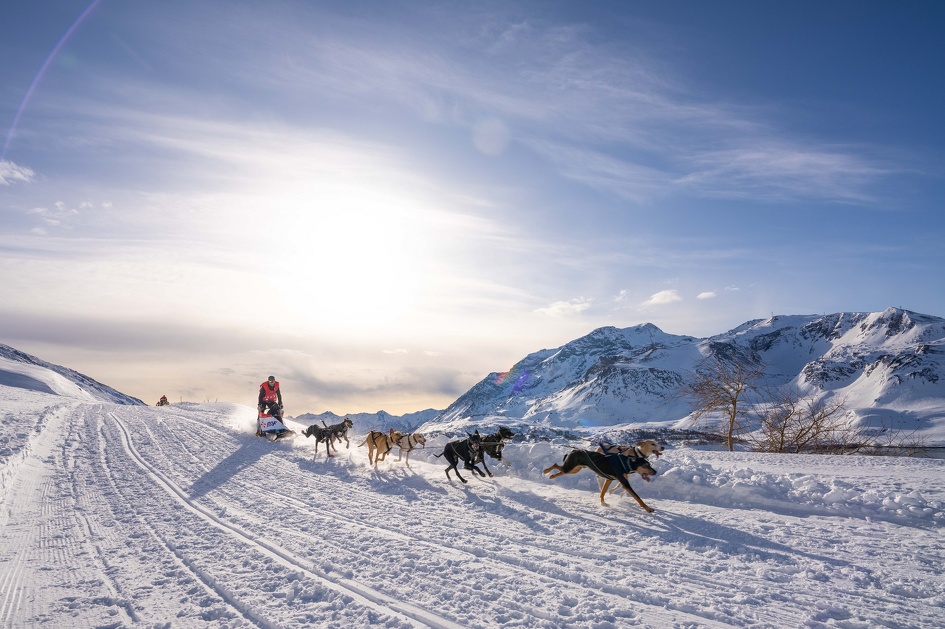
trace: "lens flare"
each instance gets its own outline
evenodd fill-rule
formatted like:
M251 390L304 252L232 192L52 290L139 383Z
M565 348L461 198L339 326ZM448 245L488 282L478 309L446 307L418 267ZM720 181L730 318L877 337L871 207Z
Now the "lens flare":
M11 142L13 138L20 119L33 94L49 68L61 50L80 26L103 0L94 0L77 18L58 41L33 79L20 103L4 142L0 156L0 160L5 159Z
M495 384L501 387L507 382L511 380L510 393L515 393L522 389L527 383L530 373L528 370L522 370L516 375L514 369L507 372L503 372L498 374L495 379Z

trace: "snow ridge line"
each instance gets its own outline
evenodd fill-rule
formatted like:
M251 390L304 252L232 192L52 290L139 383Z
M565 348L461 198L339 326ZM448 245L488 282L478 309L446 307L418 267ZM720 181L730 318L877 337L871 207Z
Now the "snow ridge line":
M262 541L237 526L222 520L210 511L190 499L184 491L162 473L147 463L134 447L129 429L119 417L112 412L108 414L123 433L123 446L138 466L150 476L184 507L210 524L233 535L242 541L256 547L262 552L287 567L300 570L314 580L322 582L325 586L352 597L360 604L382 613L395 616L409 623L434 629L463 629L462 625L435 615L406 601L398 600L364 585L342 578L334 578L310 565L305 565L293 555L279 546ZM221 596L237 609L244 609L232 597L221 592Z

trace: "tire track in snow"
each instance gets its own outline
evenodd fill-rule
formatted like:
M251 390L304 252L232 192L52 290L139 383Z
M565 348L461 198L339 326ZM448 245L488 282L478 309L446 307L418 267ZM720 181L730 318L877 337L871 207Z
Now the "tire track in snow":
M536 537L529 543L517 542L507 548L505 543L516 539L514 534L497 547L484 538L459 539L455 542L412 534L408 530L386 524L388 516L382 512L352 515L342 510L312 510L312 501L298 498L287 490L287 485L277 484L266 490L267 501L274 497L269 507L283 509L283 514L274 518L282 523L282 531L311 537L311 530L332 529L331 520L348 528L350 540L359 538L358 530L364 532L361 541L370 546L427 549L419 553L470 564L470 572L497 575L517 585L566 591L575 585L575 574L580 575L580 588L595 592L600 602L612 609L630 610L651 620L660 619L669 625L680 621L706 627L726 625L712 608L700 611L699 590L707 580L699 575L689 576L674 567L665 557L656 564L635 555L610 557L566 543ZM147 431L159 441L174 440L182 446L161 452L174 458L162 460L161 465L173 470L182 455L203 472L209 471L207 451L215 451L229 457L232 449L216 448L213 444L231 442L234 430L203 425L198 418L187 417L185 421L199 429L200 439L180 439L187 432L169 424ZM219 503L212 508L232 520L238 510L242 519L238 525L245 531L265 525L272 518L260 518L258 505L246 501L243 497L257 495L259 485L235 475L227 477L226 484L215 488L214 494ZM568 500L554 513L542 512L542 517L560 517L562 523L574 528L576 522L585 522L577 527L591 526L627 530L628 522L616 514L602 515L585 504L583 491L573 505ZM455 487L455 491L466 491L468 498L484 506L490 517L515 516L515 509L503 505L511 489L497 482L485 481L475 484L478 491L469 491L464 487ZM285 442L272 452L272 475L278 478L288 478L312 453ZM511 594L495 602L497 613L510 610L537 620L542 618L542 605ZM343 483L351 504L376 504L380 494L357 483ZM621 582L622 571L657 579L648 589ZM305 530L286 526L285 515L296 515L317 516L319 524L308 523ZM338 543L351 558L334 560L341 566L350 566L361 560L360 546ZM658 586L658 581L671 577L674 588L683 587L691 592L690 597L673 595ZM532 559L535 551L544 554L559 554L562 558L561 566L551 569L540 559ZM347 463L355 463L348 471L361 480L368 480L350 456ZM312 482L333 481L335 476L318 474ZM536 511L533 505L516 501L519 506L529 512ZM202 438L207 429L224 439ZM382 477L399 470L392 467L384 472L371 472ZM340 489L325 486L326 495L336 494ZM645 516L639 516L639 528L647 528ZM259 445L251 438L243 443L243 447ZM200 442L199 451L190 445ZM452 517L440 512L439 518ZM403 598L405 591L393 596Z
M139 467L184 508L214 527L230 534L286 567L300 571L313 580L335 591L351 597L357 602L382 614L391 615L413 625L429 627L436 629L462 629L461 625L436 615L405 601L396 599L367 586L342 577L333 577L302 561L278 545L261 540L251 533L218 517L208 509L190 499L186 493L163 473L148 463L134 447L128 427L116 414L109 412L109 416L122 433L122 445L134 462ZM227 593L217 591L229 603L248 617L255 615ZM212 586L213 578L198 573L202 581ZM265 622L260 619L253 618L254 622Z
M138 520L159 543L167 550L178 566L188 574L209 594L214 596L233 610L233 617L241 616L256 626L266 629L279 629L280 625L267 619L250 603L245 603L240 600L240 594L231 592L214 577L208 570L203 568L173 541L137 513ZM127 426L112 413L108 413L118 429L121 444L132 463L175 501L180 503L181 499L179 487L164 474L160 473L151 465L145 462L131 442L130 431ZM105 457L107 445L104 430L100 429L103 446L100 449L100 464L116 493L121 494L114 472ZM153 432L148 422L143 422L143 428L149 435L152 443L164 444L164 439L154 439ZM188 504L183 504L187 511L197 516L203 521L207 521L200 511L188 508ZM224 528L225 533L231 532Z
M74 596L56 600L65 583L76 584L86 590L86 600L94 602L83 622L98 623L115 613L125 624L139 621L133 609L109 574L109 566L82 511L82 503L74 477L68 472L69 450L75 428L70 421L64 438L62 426L66 414L79 406L58 408L45 414L44 427L35 438L19 472L9 511L14 517L14 523L3 527L5 546L13 552L0 581L0 626L16 626L44 622L50 607L83 598ZM48 565L69 565L73 567L67 574L54 576L46 571ZM73 535L77 525L83 534Z
M727 625L659 593L612 582L607 575L599 573L601 562L619 561L628 571L661 576L665 570L653 566L642 559L609 557L591 552L574 552L574 548L565 544L567 548L536 543L520 544L507 548L500 544L493 550L485 550L491 546L468 539L463 543L453 543L412 535L392 525L384 525L385 517L379 513L368 521L357 515L348 516L338 511L319 511L319 517L353 526L391 542L374 542L382 547L427 548L430 555L471 562L476 566L468 568L470 573L509 574L516 583L527 583L544 588L559 588L564 592L575 585L575 574L580 574L581 587L597 592L600 601L609 601L613 609L624 607L629 600L639 606L632 611L646 614L650 620L660 619L663 624L671 625L682 617L701 627L721 627ZM571 561L581 565L567 570L546 570L541 561L533 561L528 557L535 549L551 553L565 553ZM268 493L277 496L279 505L294 506L297 512L304 513L311 510L311 505L287 492L283 486L273 486ZM541 607L513 598L505 603L507 609L541 620L544 613ZM378 494L348 484L344 491L359 498L352 503L377 501ZM248 495L252 494L253 486L238 479L229 479L234 486L245 488ZM484 483L496 497L501 487L493 483ZM613 526L619 522L601 519L597 522ZM303 531L292 530L295 535L311 535ZM242 493L234 490L233 495L237 497ZM481 501L484 497L476 495L476 499Z
M192 576L208 596L215 596L227 605L227 600L201 578L137 509L128 509L129 505L125 503L116 506L125 508L145 532L116 527L112 524L96 522L103 514L112 515L116 504L105 501L97 508L90 505L88 499L92 496L104 497L100 494L88 494L78 489L80 479L78 466L73 464L74 468L70 475L76 496L83 499L76 504L89 539L99 538L111 542L109 549L102 551L97 543L94 548L99 554L107 570L111 569L105 556L121 545L127 545L131 539L138 539L144 535L168 551L166 560L174 566L174 575L179 571ZM115 472L107 460L109 445L102 411L93 415L86 411L83 421L88 432L98 440L92 445L89 439L83 439L83 435L76 436L74 441L87 443L87 454L73 454L74 459L96 456L97 468L93 467L90 471L100 479L107 481L114 495L125 499L120 490L120 485L128 478L116 478ZM123 598L130 612L131 618L136 622L143 622L133 610L133 603ZM158 564L161 570L157 574L168 575L167 569ZM148 585L137 583L147 591Z
M100 545L93 540L100 535L93 526L91 518L86 514L85 504L87 496L83 496L79 488L77 475L74 473L69 475L69 486L71 503L75 506L74 517L80 524L81 529L85 534L86 543L90 546L98 562L102 567L103 582L111 595L111 599L132 623L137 623L141 621L128 598L124 596L120 586L110 578L105 578L111 572L107 554ZM63 464L66 464L65 448L64 446ZM72 429L70 426L70 437Z
M0 563L3 567L2 574L0 578L0 623L4 626L13 626L13 621L24 602L25 590L23 583L24 574L28 558L27 553L14 551L9 561ZM3 527L4 537L9 536L10 540L9 545L13 548L17 547L27 549L35 547L38 534L38 527L20 523ZM28 473L23 475L23 479L14 496L13 505L3 507L16 510L16 497L28 496L36 492L39 479L37 474Z
M368 546L385 548L389 546L431 549L425 555L433 557L451 557L450 561L465 562L478 566L471 571L506 575L514 581L531 583L535 587L568 589L574 584L570 576L537 569L537 563L530 560L522 549L517 556L515 551L487 552L480 548L468 548L477 544L474 540L466 544L452 544L407 534L394 527L366 523L362 518L346 516L336 511L318 511L318 518L351 525L386 541L373 541ZM216 495L234 504L224 510L232 518L234 505L247 520L238 527L242 530L253 530L265 526L269 518L258 518L257 522L252 521L254 514L259 512L257 504L244 503L243 496L257 496L258 485L235 477L228 477L227 482L232 488ZM642 592L621 587L614 588L606 583L586 582L585 586L598 592L599 597L619 607L629 598L650 608L650 614L665 615L661 602ZM297 513L311 513L311 505L287 492L284 486L276 485L269 488L266 495L278 497L274 504ZM505 609L538 619L543 618L541 608L528 599L520 601L511 595L504 603ZM205 457L196 457L186 446L193 440L179 439L179 435L187 432L175 429L158 437L162 441L171 438L178 440L187 456L193 459L197 468L206 471ZM347 484L344 490L360 497L352 502L376 503L378 497L376 493ZM274 459L273 464L292 466L304 457L292 454L293 448L283 449L290 458L280 457ZM232 431L213 427L213 431L232 440ZM348 551L354 558L359 557L359 546L352 546ZM371 522L384 522L384 517L377 513ZM311 534L293 528L293 533L307 536ZM585 561L600 560L599 556L583 557ZM201 425L199 420L187 418L197 427ZM153 427L146 427L149 434L154 437ZM179 459L181 451L175 448L173 452ZM694 615L702 623L707 622L704 617ZM275 476L283 477L285 472L274 472ZM285 522L278 517L285 533ZM451 587L450 583L444 581L443 588ZM342 560L341 565L354 565ZM214 512L219 512L220 507L213 507ZM199 439L204 447L207 440Z

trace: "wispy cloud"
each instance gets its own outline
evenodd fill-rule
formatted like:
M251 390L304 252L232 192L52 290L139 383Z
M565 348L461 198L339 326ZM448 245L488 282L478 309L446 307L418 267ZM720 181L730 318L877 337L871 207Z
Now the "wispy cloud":
M698 294L696 298L700 300L712 299L716 297L717 293L714 291L706 291Z
M467 129L471 144L486 154L500 154L513 142L529 148L569 179L639 204L671 194L715 198L741 198L768 201L807 199L863 203L874 200L869 188L890 171L868 155L869 147L837 144L801 136L784 123L771 121L772 107L719 102L638 42L603 43L589 26L541 20L509 21L509 16L492 16L488 23L504 26L470 33L456 16L424 11L423 20L434 20L437 37L417 37L409 20L378 25L349 22L339 16L322 16L319 37L311 38L309 23L297 33L287 32L274 47L259 28L247 28L248 35L259 39L252 56L236 64L248 82L271 81L273 86L293 85L298 97L368 108L381 101L386 105L383 116L407 113L425 122ZM305 41L305 48L286 53L292 41Z
M484 23L502 26L470 32L454 13L425 12L422 16L437 37L417 37L410 18L378 25L327 14L318 16L318 37L312 37L310 21L269 26L280 30L279 45L273 45L270 31L262 25L275 16L244 15L247 57L216 63L231 73L230 80L245 82L247 90L292 88L293 99L318 103L320 107L362 108L373 116L408 116L429 123L467 130L470 144L489 156L500 154L513 144L527 147L569 180L638 204L671 195L780 201L811 199L850 203L872 203L871 187L892 170L869 156L870 147L833 144L792 131L782 120L772 121L771 107L718 102L638 42L603 43L589 26L542 20L513 20L510 15L493 15ZM192 27L211 63L216 54L205 30ZM179 102L180 98L155 94L150 103Z
M665 305L681 301L682 298L676 289L667 289L653 294L640 305L643 307L649 307Z
M24 166L20 166L8 160L0 160L0 185L6 186L15 183L27 183L31 181L35 178L35 174L33 170Z
M88 210L93 206L87 202L82 202L78 208L68 207L65 202L59 201L50 208L36 207L29 210L27 214L37 217L41 224L32 229L33 233L44 235L49 228L69 228L68 220L80 215L83 210Z
M564 300L556 301L544 307L535 310L536 313L554 317L564 317L571 316L582 313L590 308L593 300L583 297L579 297L568 300Z
M750 141L750 146L701 153L688 160L692 168L692 172L676 180L676 184L697 194L711 197L755 199L774 202L798 199L811 199L853 203L870 203L876 201L868 191L872 185L891 173L889 169L876 163L861 150L857 151L854 147L837 147L799 144L786 140L771 142Z
M664 196L672 190L672 174L637 162L612 157L590 147L582 147L544 140L534 139L527 139L522 142L530 147L533 151L553 163L563 176L597 190L603 191L622 199L642 204Z

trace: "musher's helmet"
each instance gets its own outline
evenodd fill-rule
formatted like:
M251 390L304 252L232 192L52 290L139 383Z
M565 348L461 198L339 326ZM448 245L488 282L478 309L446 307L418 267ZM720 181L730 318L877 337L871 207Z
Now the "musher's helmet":
M275 376L270 375L268 378L268 382L270 383L274 383L276 379L275 380Z

